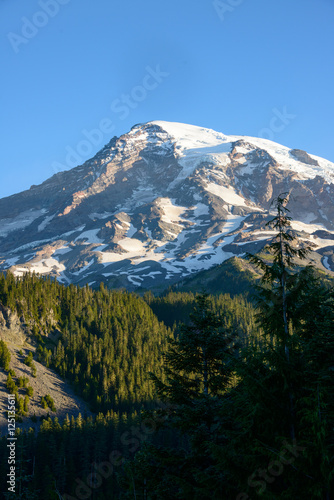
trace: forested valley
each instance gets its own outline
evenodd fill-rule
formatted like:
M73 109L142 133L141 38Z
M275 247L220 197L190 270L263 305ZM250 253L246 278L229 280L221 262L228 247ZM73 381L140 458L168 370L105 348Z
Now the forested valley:
M333 498L334 472L334 289L309 265L301 265L308 253L307 247L297 247L290 229L286 198L277 198L277 215L270 224L278 233L263 254L246 256L261 272L261 281L254 285L253 294L241 295L216 294L169 291L158 297L149 292L141 296L123 291L111 291L101 285L99 290L62 285L51 279L28 274L19 279L9 273L0 276L0 307L16 312L36 345L35 358L61 375L89 405L93 415L67 416L62 422L55 416L42 419L39 432L17 430L17 491L15 496L5 492L4 498L40 499L195 499L329 499ZM10 356L5 340L0 346L0 368L10 376ZM6 492L8 461L0 460L0 490ZM7 441L4 435L0 442L2 458L7 456Z

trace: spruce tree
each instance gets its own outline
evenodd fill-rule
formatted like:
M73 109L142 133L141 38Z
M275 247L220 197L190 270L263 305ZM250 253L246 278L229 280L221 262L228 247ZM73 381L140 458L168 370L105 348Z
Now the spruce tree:
M296 247L295 242L295 236L290 232L292 218L288 215L290 210L286 207L290 196L284 192L273 201L277 212L276 216L265 225L278 232L271 242L265 249L274 257L271 264L267 263L264 259L256 255L247 254L248 259L262 271L261 285L258 289L259 293L258 305L260 309L260 321L265 335L270 338L269 342L274 346L275 354L281 357L282 361L280 368L284 376L288 391L289 407L289 423L291 440L296 438L295 426L294 391L292 387L290 354L291 346L291 316L289 306L289 293L296 285L296 277L293 271L296 266L295 259L304 259L310 251L310 247Z
M191 325L184 324L180 326L177 338L170 340L169 348L165 356L165 373L167 377L166 383L160 381L156 376L152 376L157 388L159 396L173 403L180 404L201 396L216 395L223 392L229 384L232 375L233 367L231 359L237 343L235 335L229 330L224 327L223 319L213 312L207 294L201 294L196 297L196 304L190 317Z
M333 454L333 378L334 353L333 302L334 292L319 281L312 266L308 265L303 269L296 259L305 259L310 249L306 247L298 247L291 226L287 208L288 196L280 195L276 200L277 215L267 225L277 230L277 234L266 248L273 257L271 261L263 257L248 255L249 260L263 271L258 300L258 321L263 333L258 343L243 351L238 369L240 379L239 390L241 404L249 418L245 442L240 444L243 457L250 457L245 462L244 487L250 495L256 493L271 499L306 497L317 499L330 498L330 488L333 481L333 467L331 463ZM298 450L292 460L293 465L289 466L280 462L281 473L277 477L268 473L268 465L280 459L284 442ZM253 469L255 474L248 475Z

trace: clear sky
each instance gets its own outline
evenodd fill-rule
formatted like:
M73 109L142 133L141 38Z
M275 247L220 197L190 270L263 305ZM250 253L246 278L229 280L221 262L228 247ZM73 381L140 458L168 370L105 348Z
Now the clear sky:
M333 120L334 112L333 90L334 86L334 0L171 0L163 2L152 0L0 0L1 110L1 171L0 198L40 183L58 171L72 167L88 159L114 136L124 134L135 124L155 120L177 121L207 127L228 134L259 136L269 138L290 147L303 149L334 162Z

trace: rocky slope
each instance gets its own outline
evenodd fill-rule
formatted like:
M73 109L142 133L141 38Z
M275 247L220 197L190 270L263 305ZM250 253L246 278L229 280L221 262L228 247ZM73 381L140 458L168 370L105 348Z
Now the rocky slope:
M299 238L313 245L315 262L330 272L334 269L334 164L300 150L288 148L267 140L242 136L228 136L211 130L184 124L157 121L134 126L129 133L111 140L94 158L71 170L57 174L42 184L22 193L0 200L0 270L10 269L19 276L29 270L54 276L61 282L97 286L101 280L113 287L125 287L129 289L166 287L195 273L209 268L230 258L261 249L273 234L264 227L270 217L270 204L274 196L292 190L290 207L294 229Z
M80 412L82 416L92 415L86 403L79 397L75 393L72 387L65 381L53 370L43 365L34 358L34 362L36 369L36 376L33 376L31 368L27 366L23 362L30 351L35 355L36 347L31 336L27 334L23 320L14 313L0 305L0 340L4 341L11 354L10 369L14 370L15 374L14 381L17 382L17 377L27 377L29 380L28 385L33 388L33 395L30 399L28 413L17 422L16 426L24 429L33 428L37 429L41 424L41 417L46 417L48 414L53 417L57 417L61 422L67 415L77 417ZM5 412L8 405L8 391L6 387L7 373L0 367L0 434L7 435L7 416ZM41 405L41 397L45 397L48 393L51 396L55 403L56 412L43 409ZM19 393L20 397L24 398L26 393L25 388L20 388ZM50 348L52 343L50 339Z

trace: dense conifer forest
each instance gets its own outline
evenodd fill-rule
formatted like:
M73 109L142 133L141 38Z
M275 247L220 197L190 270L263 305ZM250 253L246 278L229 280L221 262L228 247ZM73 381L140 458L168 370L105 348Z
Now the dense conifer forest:
M142 297L123 291L110 291L101 286L98 291L72 286L65 287L50 279L27 275L19 279L10 274L0 276L0 303L18 314L28 333L36 340L36 358L56 370L87 402L96 416L69 417L60 422L56 416L42 420L40 431L17 431L17 494L6 498L43 499L192 499L196 500L217 499L238 500L257 499L332 499L334 494L334 291L328 282L322 280L311 266L295 267L295 258L304 259L309 251L307 247L297 247L290 226L287 198L281 196L276 201L277 215L270 224L278 233L268 248L271 260L249 254L248 258L259 270L263 279L254 288L253 300L249 296L169 291L159 298L148 292ZM0 368L8 373L10 356L5 342L0 342ZM0 472L1 491L6 491L7 462L1 459ZM6 439L2 437L0 444L2 458L7 454Z

